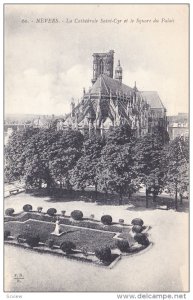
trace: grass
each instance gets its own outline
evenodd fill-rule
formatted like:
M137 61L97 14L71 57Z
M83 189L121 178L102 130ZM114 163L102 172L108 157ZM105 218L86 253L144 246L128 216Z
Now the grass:
M21 212L23 213L12 215L14 216L5 216L4 219L5 222L12 221L19 221L23 222L28 220L29 219L44 221L51 222L55 222L57 217L61 218L60 219L60 224L70 225L75 226L83 227L84 228L88 228L106 231L111 231L117 233L121 233L122 231L122 227L117 227L118 223L111 223L113 224L107 226L103 225L100 221L94 220L92 220L92 221L87 218L83 218L82 220L78 221L72 220L69 216L61 217L61 215L50 216L44 213L30 212Z
M29 220L24 223L18 223L13 221L7 222L5 224L4 230L9 230L12 236L17 237L18 235L27 236L35 236L38 234L40 237L40 241L45 243L49 238L53 239L56 245L60 245L63 241L71 241L75 243L78 250L83 248L89 251L93 252L97 248L103 246L108 246L114 249L116 244L116 239L113 239L114 233L92 230L85 228L77 228L74 226L65 225L61 225L61 230L64 234L60 236L51 235L55 228L55 224L41 222L37 220Z

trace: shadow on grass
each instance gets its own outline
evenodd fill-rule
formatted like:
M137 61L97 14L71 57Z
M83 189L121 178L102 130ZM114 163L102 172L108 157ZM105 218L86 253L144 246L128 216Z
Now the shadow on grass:
M161 195L157 196L156 200L154 203L152 196L148 196L148 208L146 208L146 197L142 194L136 194L132 195L129 199L128 196L124 196L122 200L122 204L120 205L119 200L119 195L115 194L98 192L96 198L96 192L92 190L87 190L83 191L77 190L72 190L58 189L52 188L54 189L43 189L27 191L27 193L39 198L49 197L49 199L45 199L46 202L56 203L60 202L79 201L83 201L89 203L96 203L97 205L104 206L102 205L116 206L128 205L127 210L136 211L151 211L157 209L164 209L162 210L175 209L175 203L174 199L169 197L170 196L165 196L165 197ZM178 210L176 211L183 212L189 212L189 203L188 199L183 199L182 205L178 200Z

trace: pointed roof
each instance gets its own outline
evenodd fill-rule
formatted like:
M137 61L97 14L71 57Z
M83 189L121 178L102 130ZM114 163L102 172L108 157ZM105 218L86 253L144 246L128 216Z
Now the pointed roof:
M99 94L100 91L102 95L103 94L109 95L111 90L112 95L116 95L117 91L119 91L125 94L128 94L134 90L130 87L124 84L121 84L119 81L107 76L103 74L101 74L97 79L90 91L91 96L92 95L95 94Z
M143 99L150 105L151 109L165 109L165 108L157 92L155 91L140 91L140 93Z

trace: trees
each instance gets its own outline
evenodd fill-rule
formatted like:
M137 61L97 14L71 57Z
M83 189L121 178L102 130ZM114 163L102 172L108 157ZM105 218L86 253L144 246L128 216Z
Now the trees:
M25 149L29 142L32 137L36 134L38 130L31 127L27 127L27 128L18 131L14 131L10 137L7 145L5 148L5 178L9 181L21 180L25 174L24 166L25 166L27 155L26 157Z
M123 204L122 203L123 194L132 192L138 188L136 183L134 179L136 178L136 174L133 168L134 163L133 158L133 151L134 137L132 131L128 125L123 125L110 132L107 138L107 142L102 151L100 161L97 168L98 174L99 182L101 189L108 191L109 190L115 192L119 194L119 205Z
M57 140L52 143L49 149L48 153L49 165L49 169L52 177L55 182L58 181L61 188L65 184L67 189L71 188L70 187L70 171L75 165L81 155L82 144L83 142L83 137L81 133L77 131L70 130L66 131L61 131L57 132Z
M183 137L176 137L165 149L162 161L162 165L164 166L164 184L166 188L167 188L169 192L175 194L175 205L176 211L178 208L178 194L179 194L181 198L181 203L182 201L182 196L185 191L188 191L189 187L189 154L188 147L189 143L188 138L184 139Z
M93 136L85 140L83 144L82 156L80 158L77 162L75 166L70 174L72 184L78 188L84 189L87 185L94 185L95 187L96 197L97 199L97 191L99 178L97 170L101 155L101 152L104 146L105 140L100 137L93 135Z
M69 183L69 172L73 167L78 159L80 158L83 139L82 133L73 130L65 131L57 131L53 129L45 129L41 128L37 129L27 128L25 130L15 131L10 140L5 150L6 160L6 164L5 173L8 180L17 180L24 179L27 187L41 187L43 182L49 187L57 181Z
M138 175L140 182L145 185L146 191L146 206L148 209L148 196L151 192L153 195L153 201L155 201L158 194L162 191L163 185L163 171L161 167L162 150L164 146L162 137L156 131L155 133L146 135L138 139L135 146L134 157L135 162L134 167Z
M122 203L122 198L125 193L129 191L130 184L132 184L132 180L134 177L133 168L132 170L133 162L131 151L131 147L129 144L121 145L107 144L102 151L101 159L100 164L98 171L100 175L99 180L101 188L113 191L119 194L119 205L123 204Z

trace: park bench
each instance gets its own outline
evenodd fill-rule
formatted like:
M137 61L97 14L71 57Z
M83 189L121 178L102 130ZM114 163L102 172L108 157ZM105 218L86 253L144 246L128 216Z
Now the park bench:
M168 205L157 205L156 208L159 209L164 210L168 210Z
M19 188L15 188L10 190L9 191L10 195L16 193L20 192L19 191Z

